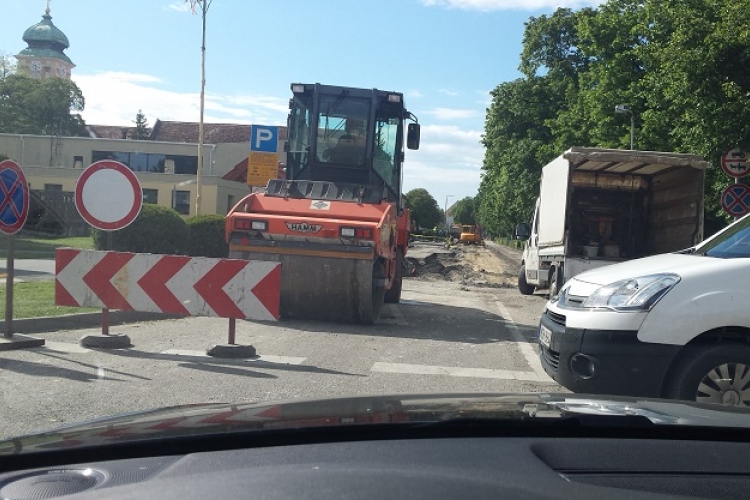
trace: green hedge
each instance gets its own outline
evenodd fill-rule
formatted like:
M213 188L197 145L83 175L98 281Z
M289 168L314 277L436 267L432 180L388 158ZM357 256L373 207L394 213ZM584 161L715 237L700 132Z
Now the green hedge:
M187 250L188 255L205 257L224 258L228 256L228 247L225 237L225 217L218 215L199 215L188 219L186 222L188 227L189 236Z
M111 232L112 246L107 249L107 231L92 230L95 249L100 250L112 250L128 252L167 254L185 254L188 246L189 231L187 225L180 215L173 209L152 204L143 204L141 212L134 222L123 229Z

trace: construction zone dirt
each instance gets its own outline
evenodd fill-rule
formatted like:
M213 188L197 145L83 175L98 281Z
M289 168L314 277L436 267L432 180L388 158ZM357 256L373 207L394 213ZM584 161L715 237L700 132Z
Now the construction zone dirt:
M467 245L455 245L447 248L433 244L415 243L415 247L410 247L407 253L407 258L411 265L411 277L426 280L442 280L475 286L513 288L517 286L517 275L520 264L520 251L495 244L488 241L485 246Z

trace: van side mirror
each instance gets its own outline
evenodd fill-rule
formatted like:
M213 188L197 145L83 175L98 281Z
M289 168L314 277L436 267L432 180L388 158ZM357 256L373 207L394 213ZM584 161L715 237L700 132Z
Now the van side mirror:
M417 123L411 123L408 125L407 142L407 148L411 150L418 150L420 142L420 125Z
M520 240L525 241L529 239L530 235L530 229L527 223L521 223L516 226L514 233L514 240Z

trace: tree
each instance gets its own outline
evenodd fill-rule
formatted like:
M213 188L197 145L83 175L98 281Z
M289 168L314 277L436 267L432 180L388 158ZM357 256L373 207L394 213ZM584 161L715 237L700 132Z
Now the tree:
M475 199L471 197L466 197L454 204L453 213L454 222L461 224L476 224L475 213Z
M16 65L11 58L11 56L4 52L0 52L0 80L5 78L16 72Z
M136 140L145 140L149 138L151 131L146 117L140 109L139 109L134 121L135 127L132 138Z
M406 205L410 210L412 220L414 220L417 226L423 228L432 228L441 224L443 218L442 212L436 201L425 188L416 188L405 194Z
M74 82L60 78L34 79L22 74L12 74L0 80L0 132L5 133L50 135L79 136L85 133L85 124L79 112L84 109L85 101L81 92Z

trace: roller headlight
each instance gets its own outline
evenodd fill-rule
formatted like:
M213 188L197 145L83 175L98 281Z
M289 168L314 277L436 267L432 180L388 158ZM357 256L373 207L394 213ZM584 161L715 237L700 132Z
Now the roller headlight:
M673 274L658 274L619 281L601 287L596 290L583 302L582 307L587 308L605 308L623 311L641 311L649 309L662 297L680 281L680 276Z

